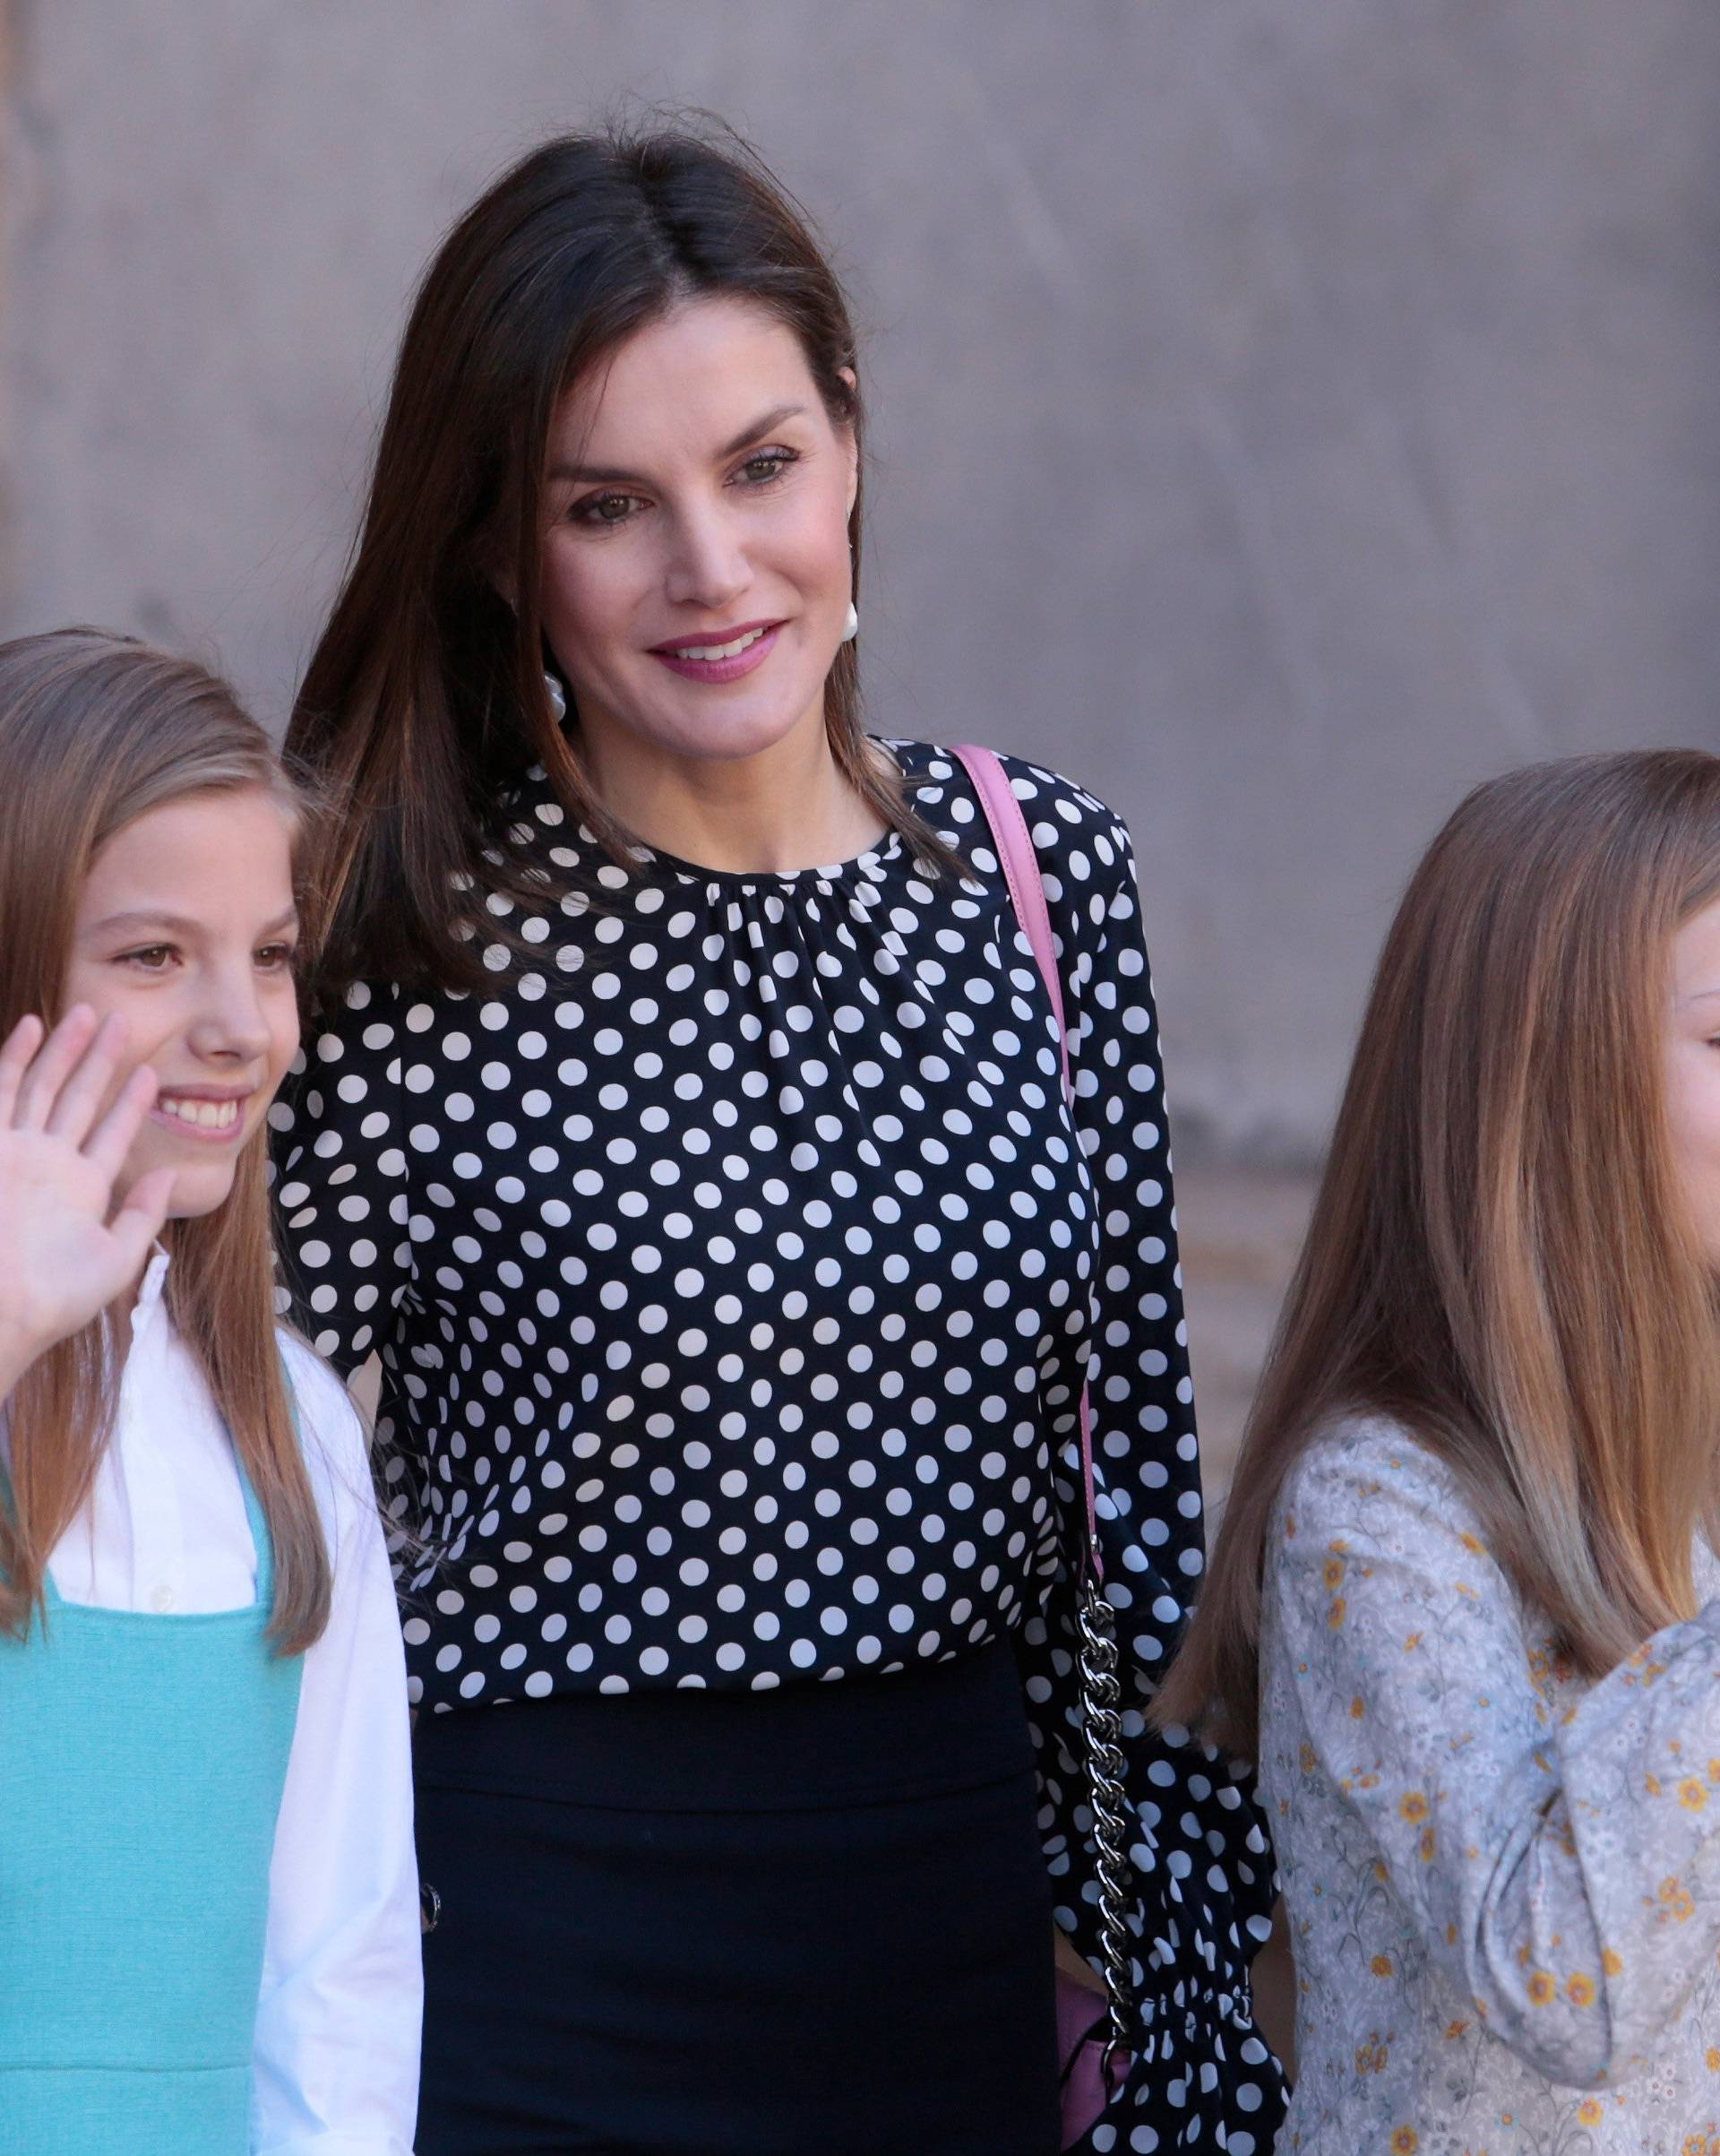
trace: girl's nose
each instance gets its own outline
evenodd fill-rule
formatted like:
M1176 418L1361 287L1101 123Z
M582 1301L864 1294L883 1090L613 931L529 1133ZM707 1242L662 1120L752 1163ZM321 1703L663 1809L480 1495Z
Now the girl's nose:
M225 972L212 981L190 1031L190 1043L197 1055L235 1063L255 1061L266 1053L272 1035L248 959L243 972Z

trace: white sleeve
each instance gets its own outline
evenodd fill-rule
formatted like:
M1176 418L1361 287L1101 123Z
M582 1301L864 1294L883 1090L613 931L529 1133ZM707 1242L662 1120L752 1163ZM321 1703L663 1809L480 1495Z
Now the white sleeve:
M403 1653L391 1578L374 1498L362 1424L337 1379L296 1341L285 1340L307 1462L330 1540L334 1583L329 1627L304 1657L300 1700L273 1850L265 1960L254 2047L253 2156L410 2156L416 2116L422 2002L419 1902L413 1838L408 1719Z

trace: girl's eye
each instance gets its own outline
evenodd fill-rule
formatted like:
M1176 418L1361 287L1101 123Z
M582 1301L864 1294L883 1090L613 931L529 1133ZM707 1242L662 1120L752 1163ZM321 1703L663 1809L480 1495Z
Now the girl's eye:
M739 473L747 487L766 486L782 478L789 468L799 461L797 453L786 447L775 446L751 455L739 469Z
M629 521L640 497L612 492L588 496L572 506L569 513L570 520L590 526L611 527Z
M116 962L133 966L142 970L151 972L164 971L177 954L174 946L163 944L142 947L119 953Z

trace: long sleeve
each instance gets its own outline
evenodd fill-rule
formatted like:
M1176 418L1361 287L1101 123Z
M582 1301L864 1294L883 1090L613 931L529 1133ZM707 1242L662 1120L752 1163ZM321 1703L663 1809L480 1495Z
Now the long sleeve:
M1142 1671L1156 1674L1178 1637L1204 1563L1202 1503L1155 1005L1143 940L1134 864L1127 833L1120 824L1091 836L1096 886L1089 894L1062 892L1069 928L1063 958L1078 1133L1100 1205L1094 1349L1088 1367L1100 1531L1114 1608L1131 1614L1132 1644Z
M1006 764L1034 836L1058 953L1079 1141L1097 1209L1088 1384L1092 1405L1096 1509L1106 1596L1117 1616L1134 1895L1129 1919L1146 2047L1105 2128L1126 2146L1131 2115L1155 2121L1182 2113L1190 2146L1223 2123L1236 2148L1268 2146L1284 2100L1278 2067L1252 2026L1249 1965L1268 1931L1274 1874L1264 1831L1246 1778L1205 1746L1168 1741L1147 1722L1145 1710L1179 1636L1204 1565L1202 1507L1157 1027L1132 852L1125 826L1101 803L1063 780L1010 758ZM1098 1960L1093 1864L1075 1674L1073 1539L1083 1505L1076 1395L1059 1411L1059 1502L1067 1522L1065 1565L1020 1643L1045 1798L1042 1824L1064 1926L1090 1961Z
M426 1116L441 1112L402 1083L400 1038L409 1036L423 1006L408 1006L396 990L357 983L348 992L345 1005L310 1038L270 1110L277 1245L283 1309L319 1353L348 1379L373 1353L380 1357L384 1373L375 1436L390 1523L411 1527L421 1518L422 1466L411 1451L398 1408L400 1389L418 1380L401 1374L402 1329L420 1296L413 1239L408 1159Z
M343 1010L306 1044L270 1112L280 1256L294 1323L344 1376L388 1343L413 1281L407 1169L410 1134L399 1104L400 1056L395 992L356 984Z
M1306 1739L1300 1772L1331 1785L1350 1809L1412 1922L1419 1950L1473 2005L1487 2031L1547 2081L1578 2088L1616 2083L1646 2067L1720 1945L1720 1603L1662 1633L1578 1697L1560 1696L1555 1671L1449 1472L1409 1439L1365 1435L1359 1442L1321 1444L1303 1460L1286 1493L1268 1565L1268 1622L1277 1628Z
M294 1342L288 1349L307 1456L332 1549L334 1587L329 1627L305 1655L297 1720L275 1836L264 1966L254 2043L254 2156L406 2156L413 2143L422 1998L418 1895L412 1833L409 1739L402 1647L383 1535L373 1499L362 1427L339 1384Z

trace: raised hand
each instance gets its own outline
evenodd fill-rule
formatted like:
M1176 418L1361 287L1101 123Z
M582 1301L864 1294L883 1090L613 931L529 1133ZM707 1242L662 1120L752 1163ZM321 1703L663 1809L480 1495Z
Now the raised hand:
M125 1023L80 1005L49 1032L34 1015L22 1020L0 1048L0 1399L45 1350L80 1329L134 1282L164 1222L175 1176L171 1167L154 1169L136 1180L116 1212L115 1185L157 1091L156 1074L146 1065L132 1069L115 1094L115 1081L125 1065Z

